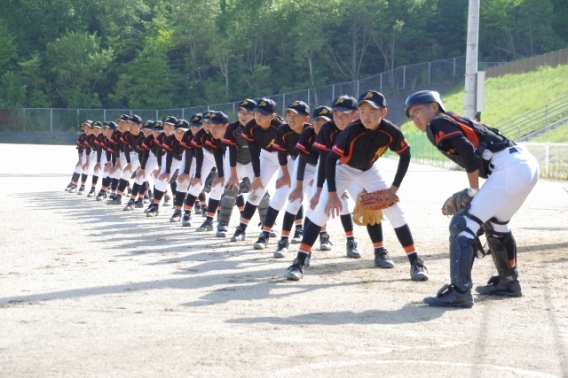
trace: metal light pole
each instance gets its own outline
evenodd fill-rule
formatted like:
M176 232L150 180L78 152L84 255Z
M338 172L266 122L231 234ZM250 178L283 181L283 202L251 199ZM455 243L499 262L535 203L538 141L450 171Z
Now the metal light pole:
M468 21L466 60L465 87L465 93L464 116L474 119L476 115L476 96L478 61L479 18L480 8L480 0L469 0Z

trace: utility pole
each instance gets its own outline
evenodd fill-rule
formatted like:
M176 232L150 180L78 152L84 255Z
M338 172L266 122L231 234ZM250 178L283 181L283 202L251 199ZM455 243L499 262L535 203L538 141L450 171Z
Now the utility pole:
M480 5L480 0L469 0L468 19L467 41L466 60L465 87L465 93L464 116L474 120L477 110L476 105L478 58L479 23Z

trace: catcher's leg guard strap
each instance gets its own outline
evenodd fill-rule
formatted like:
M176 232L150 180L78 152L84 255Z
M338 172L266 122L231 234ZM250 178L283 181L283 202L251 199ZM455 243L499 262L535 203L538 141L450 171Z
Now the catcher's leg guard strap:
M511 283L518 279L518 275L516 264L516 242L511 232L506 233L502 233L494 231L492 224L488 222L483 225L486 235L488 244L499 278L507 283Z
M475 239L463 235L462 232L470 233L474 236L471 230L467 229L464 217L460 214L455 214L450 223L450 267L451 283L461 291L466 291L472 288L471 270L473 262Z
M220 203L220 207L221 207L218 219L219 219L219 223L229 224L233 209L235 205L238 194L238 188L233 187L231 188L226 188L221 198Z
M264 195L258 206L258 209L260 221L263 226L265 221L266 215L267 214L270 202L270 195L266 191Z

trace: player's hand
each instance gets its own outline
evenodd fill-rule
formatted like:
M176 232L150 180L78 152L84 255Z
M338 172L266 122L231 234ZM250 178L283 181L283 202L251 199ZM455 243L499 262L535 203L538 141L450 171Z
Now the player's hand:
M126 172L126 171L130 172L131 170L131 163L126 163L128 164L124 167L123 171Z
M309 186L313 186L314 181L315 180L311 179L308 184Z
M161 173L163 174L159 175L158 180L163 181L169 181L170 177L170 174L168 173Z
M182 183L186 181L190 182L190 178L189 174L185 173L181 173L183 174L178 175L178 180L177 178L178 183Z
M229 188L238 187L239 185L239 181L237 177L232 175L231 175L226 184L226 187Z
M325 213L329 216L327 217L335 218L336 216L340 216L340 213L342 209L341 201L339 197L336 192L330 192L329 194L327 203L325 209Z
M391 186L389 189L390 191L396 194L399 188L395 186Z
M276 189L278 189L284 186L286 186L290 187L291 185L291 181L289 176L288 175L284 175L276 180L276 186L275 184Z
M79 160L76 165L76 168L81 167L82 167L82 163L81 160Z
M86 171L87 169L88 171L89 166L89 165L90 164L86 163L82 165L82 169Z
M310 207L312 210L315 209L315 208L319 202L319 200L322 188L317 188L316 192L310 201Z
M301 187L297 187L290 193L288 198L289 202L292 202L298 199L300 199L300 201L303 197L303 188Z
M97 172L99 172L101 170L101 166L100 163L96 163L94 167L94 171Z
M217 177L212 181L211 186L212 188L216 186L217 185L221 185L223 187L225 182L224 177Z
M250 192L255 192L256 190L260 188L264 188L260 179L260 177L255 177L251 184Z
M346 190L341 196L342 199L348 200L350 198L348 193Z
M145 170L143 169L139 169L139 170L136 176L137 179L141 179L145 177L146 173L145 175Z
M193 177L195 178L191 179L190 185L193 186L195 186L202 185L202 181L201 178L197 178Z
M159 174L159 170L155 169L157 170L155 170L151 173L151 177L156 180L158 178Z
M111 169L110 164L106 163L105 162L104 171L104 172L108 173L110 170Z

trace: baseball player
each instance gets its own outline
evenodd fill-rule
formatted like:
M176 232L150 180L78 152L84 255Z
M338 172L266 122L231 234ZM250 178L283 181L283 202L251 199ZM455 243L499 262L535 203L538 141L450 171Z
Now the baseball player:
M118 197L118 189L122 175L122 167L127 165L123 149L122 134L128 131L129 125L128 126L129 115L123 114L116 120L117 127L111 136L109 146L114 157L113 160L114 165L110 170L110 174L112 178L111 185L111 194L106 204L113 205L121 205L122 203L121 198Z
M92 179L91 188L86 197L93 197L96 192L96 187L98 182L100 170L93 169L96 167L96 163L98 163L98 153L97 153L99 145L104 137L102 133L102 128L103 124L98 121L92 122L92 135L88 139L88 143L91 148L91 153L89 159L89 165L92 172Z
M161 200L167 192L168 185L172 174L181 166L181 159L184 149L179 142L185 133L189 128L189 124L184 119L179 125L177 117L169 116L163 120L163 127L166 137L159 148L166 152L165 156L163 155L162 160L161 169L154 186L154 197L153 202L148 209L146 217L154 217L159 215L159 208Z
M66 192L77 193L77 185L82 173L83 159L83 153L85 148L84 143L87 136L86 130L88 130L93 121L87 120L82 123L79 136L76 142L76 148L78 152L78 160L75 166L74 172L70 181L68 185L65 189Z
M326 160L326 181L318 204L306 224L304 235L296 260L286 273L287 280L298 280L302 278L304 266L320 230L329 218L340 214L343 206L340 196L352 182L356 182L368 192L386 189L396 193L407 171L410 161L410 148L398 127L384 118L387 112L385 98L381 93L374 91L367 91L360 96L358 101L359 119L353 122L341 132ZM414 247L414 241L402 211L397 203L382 210L395 230L396 235L405 252L410 264L410 276L413 281L424 281L428 279L426 270ZM389 149L397 153L400 159L393 183L390 187L384 181L375 162ZM375 226L367 226L377 256L382 247L382 229Z
M311 126L302 132L296 145L299 156L293 185L289 197L289 203L283 218L281 237L276 251L273 256L277 258L282 258L286 256L289 246L289 236L294 222L294 218L301 208L304 198L310 195L315 187L314 182L318 157L318 150L311 148L324 123L331 121L332 113L332 109L326 106L321 106L314 109ZM331 250L332 244L324 225L320 234L320 250ZM299 233L299 242L301 242L302 233Z
M140 162L145 150L143 143L145 139L145 134L141 130L142 126L142 119L137 115L130 115L129 120L129 131L123 134L122 139L123 140L124 152L127 164L123 171L128 171L127 175L129 176L140 168ZM143 197L144 193L142 191L145 179L136 176L134 185L132 186L131 197L123 210L126 211L132 211L135 207L139 208L143 208ZM121 186L119 186L119 193L121 189Z
M235 203L241 213L244 209L245 203L244 197L239 191L240 183L245 177L249 181L254 175L248 142L242 136L246 124L254 119L254 110L257 104L255 100L247 99L240 102L237 112L238 114L238 120L229 124L222 141L228 147L229 171L224 172L227 177L224 193L221 198L220 206L219 221L217 231L217 237L226 237L228 232L228 226Z
M280 176L276 182L276 190L271 197L263 226L263 230L257 241L254 245L254 249L263 249L267 247L270 236L270 232L279 213L286 203L291 188L296 189L292 185L292 181L291 177L296 177L298 158L298 152L296 145L302 132L311 125L308 123L310 110L308 105L302 101L295 101L285 109L287 122L278 128L278 138L273 145L278 152L278 159L280 166ZM297 213L299 208L294 210L294 217Z
M505 138L498 130L451 112L446 111L438 93L434 91L419 91L406 98L406 114L420 131L427 133L428 139L440 152L465 169L469 185L466 192L470 202L450 219L450 284L444 285L434 297L425 297L424 302L432 306L444 306L469 308L473 306L472 283L471 272L474 259L474 251L478 250L477 235L481 228L485 233L490 251L498 274L490 278L487 285L477 287L476 291L483 295L493 295L509 297L520 297L522 293L517 270L517 254L516 243L509 225L511 218L519 209L538 181L539 169L536 159L524 148ZM486 178L485 183L480 187L478 178Z
M278 152L274 145L278 138L278 129L282 124L280 117L277 117L275 112L276 104L273 100L266 98L262 98L257 101L254 119L247 123L241 137L248 142L254 174L254 178L251 183L251 190L241 217L240 223L231 239L233 241L243 241L246 237L246 229L250 220L254 214L261 201L268 202L267 189L273 177L278 171L280 167L278 157ZM262 222L264 217L259 211Z
M102 172L103 177L102 181L102 185L100 190L96 197L97 202L107 198L107 192L112 180L110 176L110 169L113 163L112 160L113 156L112 151L109 145L111 136L117 127L116 123L113 121L103 123L101 138L96 142L97 148L97 162L94 168L95 172Z

